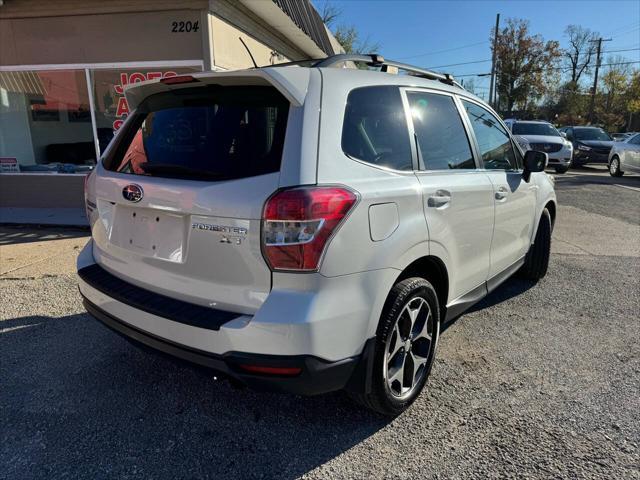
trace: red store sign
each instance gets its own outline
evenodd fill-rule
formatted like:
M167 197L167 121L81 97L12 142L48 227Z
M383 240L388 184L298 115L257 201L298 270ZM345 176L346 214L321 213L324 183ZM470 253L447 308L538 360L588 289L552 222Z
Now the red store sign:
M139 72L127 73L126 72L120 73L120 84L114 85L114 89L117 95L119 95L117 103L116 115L117 119L113 123L113 127L114 131L120 128L129 112L129 106L124 95L124 88L129 85L149 80L165 78L177 76L177 73L173 71L169 71L163 72L157 71L144 73Z

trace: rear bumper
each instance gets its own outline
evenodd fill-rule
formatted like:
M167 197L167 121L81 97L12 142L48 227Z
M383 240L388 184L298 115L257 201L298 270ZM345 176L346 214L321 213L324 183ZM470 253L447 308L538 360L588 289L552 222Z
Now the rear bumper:
M92 316L117 333L137 346L148 347L160 353L214 370L222 375L236 380L254 389L290 393L302 395L316 395L346 388L352 390L361 390L365 387L362 381L364 370L370 367L373 350L373 339L368 340L361 355L334 362L328 362L310 355L288 356L253 354L238 352L229 352L222 355L218 355L177 344L135 328L114 317L84 298L84 306ZM253 365L273 367L300 368L300 373L293 376L285 376L245 373L240 365Z
M310 395L341 389L360 390L353 382L366 376L357 374L363 362L368 366L368 346L374 336L381 307L371 296L374 288L392 281L395 271L380 270L329 278L318 274L281 276L278 288L274 287L260 309L253 315L226 312L191 304L173 297L167 297L139 287L111 274L96 263L92 253L93 245L91 240L81 252L77 260L79 290L90 313L109 327L135 342L184 360L214 369L252 387ZM293 376L248 373L240 365L301 369Z
M367 339L375 336L377 324L386 296L397 274L395 270L378 270L334 277L325 277L319 274L274 274L274 286L261 307L251 315L218 311L205 305L199 307L188 303L189 299L172 294L168 298L119 276L85 275L95 263L92 241L81 251L77 261L79 289L83 296L102 311L135 329L176 344L218 356L231 352L246 352L259 355L310 356L329 362L337 362L360 355Z

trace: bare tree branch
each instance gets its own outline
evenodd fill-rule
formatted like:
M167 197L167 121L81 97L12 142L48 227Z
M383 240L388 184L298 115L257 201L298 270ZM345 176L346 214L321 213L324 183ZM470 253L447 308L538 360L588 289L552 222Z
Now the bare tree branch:
M576 88L582 75L590 73L592 62L595 58L596 49L596 45L593 41L599 34L581 26L577 25L569 25L565 30L565 34L568 38L569 47L562 52L565 63L571 75L570 80L571 84Z

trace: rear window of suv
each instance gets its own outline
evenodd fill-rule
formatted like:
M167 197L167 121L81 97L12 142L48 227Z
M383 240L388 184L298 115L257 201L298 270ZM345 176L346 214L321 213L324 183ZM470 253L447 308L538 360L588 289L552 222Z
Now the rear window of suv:
M287 122L289 103L275 88L249 86L225 87L213 85L186 89L177 89L149 97L137 109L113 155L104 162L105 169L128 174L212 181L250 177L279 171Z

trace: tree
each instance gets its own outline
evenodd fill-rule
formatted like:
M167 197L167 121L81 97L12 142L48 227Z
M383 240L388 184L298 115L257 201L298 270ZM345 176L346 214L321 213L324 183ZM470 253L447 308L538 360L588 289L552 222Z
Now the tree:
M632 69L626 58L619 56L610 56L607 60L605 70L602 77L601 88L596 97L597 102L596 109L596 121L610 131L617 131L625 125L628 102L628 93L632 86Z
M582 75L590 73L590 66L596 55L596 45L594 41L599 35L599 34L588 29L577 25L568 25L565 30L565 35L569 38L568 42L569 44L568 48L562 51L562 54L570 74L570 79L567 86L577 89Z
M477 95L476 91L475 78L471 78L466 81L465 80L464 86L465 90L472 94Z
M323 4L321 13L320 14L323 22L327 27L332 28L337 19L342 16L343 12L340 8L328 1L325 1Z
M554 68L560 57L559 45L557 41L544 42L541 36L529 34L529 21L511 18L506 20L506 27L500 31L496 44L497 76L497 88L500 100L500 105L509 117L515 105L525 109L529 108L547 92L547 82L554 73Z
M616 56L609 56L607 63L607 69L602 78L603 90L605 94L605 111L611 110L621 94L626 91L631 71L630 66L624 57ZM624 105L620 105L622 110Z
M362 37L357 28L353 25L341 23L337 23L343 13L341 9L328 1L325 1L322 6L321 17L324 23L331 29L334 36L347 54L362 54L375 53L379 51L380 47L379 43L371 40L369 36Z
M334 35L347 54L364 54L375 53L379 51L380 47L379 43L371 41L369 36L362 38L355 26L342 24L335 28Z
M640 114L640 70L636 70L632 76L625 96L626 102L626 112L629 116L627 125L626 127L627 131L632 131L640 129L640 123L636 129L634 122L634 118L638 119L638 114Z

